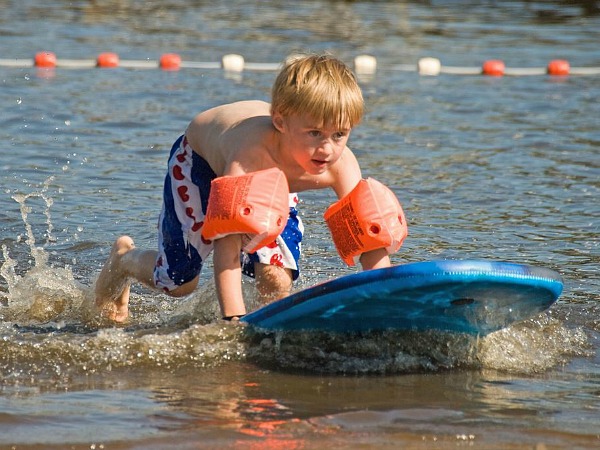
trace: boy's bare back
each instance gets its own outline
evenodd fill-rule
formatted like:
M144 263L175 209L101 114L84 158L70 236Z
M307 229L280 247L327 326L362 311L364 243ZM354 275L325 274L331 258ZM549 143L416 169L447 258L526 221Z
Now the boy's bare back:
M186 131L186 136L191 147L207 161L215 173L219 176L226 174L232 161L240 161L247 166L244 171L249 172L259 170L268 167L254 167L261 164L271 167L275 164L269 156L270 151L275 144L276 136L276 131L272 124L270 113L270 105L264 101L252 100L222 105L198 114L189 125Z

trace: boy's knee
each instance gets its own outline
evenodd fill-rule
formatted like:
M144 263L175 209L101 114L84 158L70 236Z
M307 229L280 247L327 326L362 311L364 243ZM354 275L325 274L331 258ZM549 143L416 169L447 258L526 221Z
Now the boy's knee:
M194 292L197 286L199 277L195 277L194 279L181 285L174 289L166 292L170 297L183 297L189 295Z
M292 274L290 269L283 268L278 266L255 263L256 286L262 298L275 300L289 295L292 285Z

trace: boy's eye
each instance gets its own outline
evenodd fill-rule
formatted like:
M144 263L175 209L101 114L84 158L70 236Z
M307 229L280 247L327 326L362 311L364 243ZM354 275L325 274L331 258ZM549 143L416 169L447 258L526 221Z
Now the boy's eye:
M340 141L344 139L347 135L347 133L343 132L338 132L333 135L333 139L336 141Z
M310 136L313 137L318 137L320 135L320 131L318 130L310 130L309 133Z

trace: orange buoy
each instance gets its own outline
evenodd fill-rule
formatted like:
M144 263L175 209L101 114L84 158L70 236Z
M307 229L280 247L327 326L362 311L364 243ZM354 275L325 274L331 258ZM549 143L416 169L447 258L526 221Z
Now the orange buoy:
M547 72L549 75L560 76L564 76L569 74L570 70L570 65L568 61L564 60L551 60L547 67Z
M34 63L36 67L47 68L52 68L56 67L57 61L56 55L51 52L44 51L36 53L34 59Z
M159 67L164 70L179 70L181 65L181 58L178 54L172 53L167 53L160 56Z
M105 52L98 55L97 60L97 67L106 68L111 68L118 67L119 63L119 56L115 53L109 52Z
M482 74L490 76L503 76L505 69L505 63L501 60L489 60L485 61L482 67Z

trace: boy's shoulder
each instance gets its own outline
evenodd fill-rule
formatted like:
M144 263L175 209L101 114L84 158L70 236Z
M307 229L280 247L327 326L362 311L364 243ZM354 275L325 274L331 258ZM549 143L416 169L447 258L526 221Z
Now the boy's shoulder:
M211 134L225 136L236 133L241 128L251 128L259 122L270 121L270 104L259 100L249 100L219 105L198 114L189 125L187 130L189 134Z
M214 111L218 113L236 117L240 116L245 117L250 117L267 114L270 115L270 104L261 100L246 100L242 101L239 101L218 106L208 111Z

